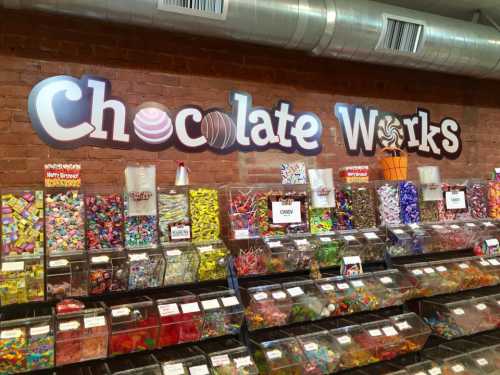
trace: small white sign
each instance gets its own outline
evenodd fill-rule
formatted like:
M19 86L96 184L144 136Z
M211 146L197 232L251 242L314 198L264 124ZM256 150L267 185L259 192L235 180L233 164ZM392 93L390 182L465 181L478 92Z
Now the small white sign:
M298 246L306 246L310 245L309 241L306 239L296 239L298 240L294 240L295 244Z
M268 297L267 293L263 292L258 292L260 293L255 293L253 296L253 297L256 301L260 301L268 298Z
M43 325L45 326L32 327L29 332L30 336L36 336L48 334L50 331L50 326L48 325Z
M183 375L185 374L184 369L184 367L182 363L176 363L174 364L164 364L163 367L163 372L164 374L175 375Z
M364 287L365 284L364 284L362 280L352 280L351 283L355 288L359 288Z
M181 311L185 314L197 312L201 311L200 310L200 308L198 302L194 302L192 303L181 304L180 306L181 308Z
M230 307L235 306L240 304L240 303L236 296L231 296L229 297L225 297L221 298L221 301L224 307Z
M456 315L459 315L460 316L465 314L465 311L461 308L455 308L457 309L453 309L453 313Z
M346 235L342 237L344 238L344 240L348 242L353 241L357 240L356 239L354 236L350 235Z
M339 283L338 282L337 287L340 290L344 290L349 289L349 285L346 283Z
M180 256L182 254L181 250L177 249L172 249L174 250L167 250L166 253L167 256L170 257Z
M112 309L111 313L113 317L129 316L131 311L130 308L126 307L121 307L123 308Z
M311 342L304 345L305 352L306 351L317 351L318 349L318 344L313 342Z
M234 238L237 239L248 239L250 235L249 233L249 229L238 229L234 230Z
M382 284L388 284L393 283L393 279L391 277L385 276L379 279Z
M433 367L435 368L431 368L428 372L429 372L429 375L440 375L442 372L440 368L436 367Z
M415 223L411 223L410 225L409 223L409 227L414 230L417 229L421 228L420 227L419 225Z
M332 242L332 239L329 237L321 237L319 238L321 242L328 243Z
M230 360L228 355L226 354L221 355L213 356L210 358L212 363L213 367L218 367L228 365L230 364Z
M390 337L395 336L399 335L398 334L397 330L392 326L386 326L388 327L383 327L382 330L386 336Z
M272 218L273 224L282 224L299 223L302 221L301 214L301 203L297 201L293 201L290 205L284 202L276 201L272 203Z
M292 297L296 297L304 294L304 293L301 287L295 287L287 289L288 294Z
M108 263L109 261L109 256L93 256L95 257L91 257L91 263L94 264Z
M131 262L147 261L148 259L147 254L145 253L139 253L135 254L129 254L129 258Z
M55 260L49 261L49 268L55 268L64 267L68 266L69 262L67 259L57 259L59 260Z
M444 266L437 266L436 269L438 272L446 272L447 270L448 269Z
M207 365L205 364L201 365L195 366L189 368L189 371L190 375L209 375L209 371Z
M369 332L370 336L375 337L381 336L382 334L381 330L379 329L371 329L373 330L369 330Z
M76 321L70 321L68 322L60 323L59 326L59 331L63 331L62 332L66 331L75 330L80 328L80 322Z
M417 276L423 275L423 271L419 269L415 269L411 271L413 272L412 273Z
M453 191L449 191L445 192L445 195L446 209L451 210L459 210L466 209L466 201L465 192L462 190L451 190Z
M281 300L286 298L286 293L282 291L275 291L277 292L273 292L272 295L273 299L277 300Z
M432 228L440 230L440 229L444 229L445 228L441 225L432 225Z
M23 333L21 329L12 329L10 330L5 330L0 333L0 338L3 339L10 339L22 337Z
M404 321L396 323L397 328L401 331L408 330L412 328L412 327L407 321Z
M209 300L201 301L202 306L204 310L209 310L218 309L221 307L217 299L213 299Z
M171 303L173 304L159 305L158 307L159 311L159 315L162 317L163 317L180 314L179 313L179 309L177 304L175 303Z
M476 305L475 308L480 311L483 311L487 309L487 308L486 304L482 303L480 303Z
M337 341L342 345L351 344L352 340L350 336L346 335L345 335L337 338Z
M459 268L464 269L468 269L469 267L469 265L465 263L460 263L459 266Z
M491 247L495 248L499 246L499 240L496 238L490 238L492 239L487 239L485 240L486 246L490 248Z
M275 350L271 350L266 352L266 354L267 358L271 360L276 359L278 359L282 357L282 354L280 350L276 349Z
M457 224L454 224L450 225L450 228L455 229L460 229L460 226L456 225Z
M206 246L199 246L198 249L201 253L213 251L213 247L212 245L208 245Z
M322 284L321 287L322 290L325 291L332 291L334 290L334 286L331 284Z
M271 241L267 243L270 249L271 248L275 248L282 247L282 245L281 241Z
M465 371L465 370L464 366L460 364L457 364L452 366L452 371L455 373L461 373Z
M430 274L436 273L435 272L435 270L431 267L427 267L423 269L425 273Z
M24 269L24 262L22 261L18 261L20 262L6 262L2 264L2 272L16 272L23 271Z
M491 265L496 266L500 265L500 262L496 259L491 259L489 260L488 260Z
M171 226L170 230L171 232L171 236L172 240L175 240L190 239L191 235L190 234L190 226L186 225L178 225L174 226Z
M394 229L391 231L395 234L400 234L398 235L403 234L405 233L404 230L400 229Z
M487 359L483 358L478 358L476 361L478 365L482 367L488 365L489 363Z
M106 321L104 316L96 316L94 317L84 317L84 328L88 329L97 327L101 327L106 326Z
M364 237L367 239L379 239L379 238L376 233L372 232L366 232L368 233L364 233Z
M468 227L472 227L470 228L476 227L476 224L474 223L467 223L465 225Z
M237 369L238 369L241 367L243 367L252 366L253 364L252 360L250 356L245 356L247 357L234 358L234 362Z

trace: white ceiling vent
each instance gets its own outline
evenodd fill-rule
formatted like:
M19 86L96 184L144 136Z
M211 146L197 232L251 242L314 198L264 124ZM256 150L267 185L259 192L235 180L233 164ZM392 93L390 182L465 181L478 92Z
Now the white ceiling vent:
M404 53L416 54L423 43L424 33L424 23L416 20L406 19L400 17L388 16L384 16L384 24L378 44L376 49L381 49Z
M158 0L157 10L178 13L195 16L219 19L225 19L227 12L227 4L229 0Z

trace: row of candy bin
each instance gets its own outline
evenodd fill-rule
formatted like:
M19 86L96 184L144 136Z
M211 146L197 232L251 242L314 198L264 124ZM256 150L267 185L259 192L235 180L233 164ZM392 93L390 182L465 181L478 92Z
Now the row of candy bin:
M355 321L348 320L326 321L317 325L299 326L287 330L257 333L251 336L251 345L254 357L261 374L267 375L314 374L328 374L338 371L367 365L381 361L389 360L401 355L417 351L423 348L430 334L430 330L416 314L412 313L388 317L374 316L367 317L366 321L359 320Z
M498 257L465 257L467 258L452 259L429 262L408 264L397 267L406 275L412 286L412 293L411 298L428 297L443 294L453 293L490 286L498 285L500 282L500 261Z
M324 278L316 281L295 279L279 284L260 282L249 283L242 288L242 296L245 307L245 313L248 329L252 331L264 328L283 326L294 323L315 321L325 318L347 315L359 312L376 310L387 307L401 305L410 295L410 284L399 270L388 270L349 277L337 276Z

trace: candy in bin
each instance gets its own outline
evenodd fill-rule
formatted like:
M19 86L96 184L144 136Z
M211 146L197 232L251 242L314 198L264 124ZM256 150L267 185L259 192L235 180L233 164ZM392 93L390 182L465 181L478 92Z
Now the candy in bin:
M310 207L309 212L309 220L310 230L312 234L316 234L327 233L333 230L333 217L334 213L332 208L314 208Z
M410 298L412 286L410 282L402 272L396 269L389 269L391 270L380 271L372 273L372 278L381 284L382 288L379 288L381 297L382 295L380 308L401 305L408 299Z
M87 257L82 254L74 254L72 255L62 255L50 257L47 262L47 298L60 298L86 296L88 293L88 266Z
M364 329L360 325L354 324L348 324L343 327L331 329L330 333L334 340L339 346L341 350L340 367L342 369L349 369L364 366L377 362L379 360L376 356L376 347L370 346L368 342L358 339L363 337L364 333Z
M419 263L402 266L402 270L408 277L413 287L413 298L424 297L444 293L442 281L443 279L439 272L429 263Z
M318 263L320 268L336 266L340 265L340 255L342 252L343 241L339 240L337 236L333 234L323 234L315 237L316 247L315 258Z
M25 255L16 257L9 257L9 261L2 261L0 273L0 301L2 306L12 304L17 304L31 302L42 301L45 296L44 273L44 260L39 256Z
M209 361L202 351L197 346L185 347L179 347L174 349L168 348L155 352L154 356L160 364L164 375L167 374L191 375L196 374L211 374L209 367Z
M266 198L265 193L262 188L241 187L231 186L228 193L229 205L229 218L231 226L232 238L235 239L239 239L252 238L259 235L259 223L261 219L259 215L259 201L265 202Z
M384 303L383 298L386 294L386 287L370 274L361 275L346 277L344 281L350 284L350 288L345 290L352 293L349 298L356 301L356 308L359 311L372 311L380 308Z
M470 216L474 219L485 219L489 217L488 212L488 184L486 181L476 180L472 180L468 182L467 189L467 197L466 195Z
M375 207L376 205L374 193L370 185L366 184L352 186L352 220L355 228L359 229L366 228L374 228L377 224Z
M324 313L323 311L325 303L323 296L317 288L312 280L306 280L302 281L293 281L281 284L292 302L290 317L288 322L291 323L314 321L322 318Z
M190 283L196 282L198 277L199 259L198 251L189 243L176 243L165 246L165 250L164 253L166 261L164 283L165 286L172 285Z
M402 223L401 219L400 202L399 191L397 183L388 183L386 182L381 185L377 187L377 193L379 205L379 217L381 225L398 225Z
M329 290L330 301L327 307L330 312L330 315L347 315L366 310L363 308L367 305L361 300L357 293L355 288L348 280L341 276L338 276L324 279L328 283L320 286L322 290L329 289L333 286L333 290ZM334 290L335 295L332 294Z
M363 252L364 246L357 237L359 233L357 230L353 230L349 231L344 231L339 234L339 238L343 243L342 247L342 251L340 255L342 257L356 256L360 256Z
M134 249L155 248L158 244L157 218L156 211L154 215L145 215L135 216L130 214L129 209L129 198L127 194L124 195L124 211L125 221L124 225L125 237L125 247L128 249Z
M172 241L186 241L191 239L191 232L189 210L189 201L187 189L183 187L171 187L173 188L159 189L158 194L159 239L161 244L166 244Z
M43 203L43 192L40 190L26 190L24 191L12 190L8 193L1 194L1 203L2 219L1 223L2 243L2 260L10 256L35 255L42 255L44 244Z
M417 187L414 182L409 181L399 182L399 188L400 210L401 220L403 224L420 223L419 196Z
M89 257L89 281L88 285L89 295L98 295L116 291L125 291L128 287L128 274L129 268L127 255L122 252L105 251L101 252L96 252Z
M475 257L472 261L482 272L488 278L491 285L496 285L500 283L500 261L497 257L493 256L489 257L483 257Z
M189 189L190 205L191 228L192 234L192 241L196 242L217 241L220 237L220 211L218 194L218 190L214 188L202 187L194 188Z
M477 332L489 331L500 327L500 305L498 304L500 301L500 294L496 294L472 299L471 302L477 314L476 318L479 322L477 328Z
M489 181L488 198L489 213L489 217L493 219L500 219L500 181Z
M250 239L246 240L237 240L231 241L229 245L234 259L233 263L238 276L244 276L264 274L268 273L268 265L270 261L270 249L266 246L265 242L259 239Z
M461 355L457 355L447 358L443 358L441 366L443 371L442 372L443 375L454 375L458 374L463 375L474 375L483 373L479 365L472 360L466 353Z
M389 318L392 325L397 331L399 335L403 340L403 342L400 348L398 355L406 354L411 352L420 351L425 345L431 333L431 331L428 326L424 323L420 317L414 313L404 313L406 314L394 315Z
M200 294L199 298L204 316L204 322L202 332L202 338L217 337L227 335L238 334L240 330L244 315L243 308L233 289L226 289L224 290L215 291Z
M374 352L377 359L379 361L389 360L395 358L399 353L404 352L403 349L405 345L405 341L394 326L392 324L390 320L377 320L379 321L363 323L362 325L363 332L355 337L356 341L360 343L361 346ZM374 347L376 351L372 351Z
M471 217L468 210L466 195L467 195L467 188L463 183L456 184L442 183L443 200L437 202L439 221L450 221L464 219L470 219Z
M228 250L222 241L201 243L196 246L198 253L199 260L198 275L198 281L226 279L228 272L227 262L229 255Z
M418 254L429 253L433 251L431 230L430 230L422 225L413 223L414 224L409 224L406 228L406 232L411 236L412 240L411 254L418 255Z
M353 217L352 189L350 185L344 185L340 187L342 188L336 190L336 207L334 225L335 230L350 230L354 228Z
M152 249L146 252L144 251L130 251L128 255L129 267L128 290L152 288L162 286L165 269L165 259L161 250L159 249Z
M388 232L389 244L387 250L388 254L393 257L412 255L413 253L413 239L409 233L401 226L391 226L388 228Z
M316 252L316 243L311 236L307 236L291 235L290 238L294 248L288 255L288 260L293 266L294 270L302 270L310 268L312 259L313 259Z
M449 230L449 234L447 240L446 248L450 250L457 250L466 249L472 246L475 236L477 236L477 230L479 227L475 224L471 222L468 222L464 224L458 223L454 223L447 225Z
M367 230L361 230L357 235L357 237L364 246L364 251L360 255L363 262L370 262L383 260L386 248L385 234L381 230L375 229L371 229Z
M293 253L296 249L292 242L287 237L270 237L265 240L265 244L268 250L269 255L266 263L267 273L280 273L294 271L297 269L297 260L299 259Z
M212 340L198 345L209 359L211 366L212 375L258 375L259 372L251 355L248 348L238 341L234 339L221 339L219 340Z
M453 267L458 276L460 281L459 290L463 290L479 288L489 286L496 284L496 280L495 276L491 274L488 270L476 263L473 258L462 258L457 260L449 267Z

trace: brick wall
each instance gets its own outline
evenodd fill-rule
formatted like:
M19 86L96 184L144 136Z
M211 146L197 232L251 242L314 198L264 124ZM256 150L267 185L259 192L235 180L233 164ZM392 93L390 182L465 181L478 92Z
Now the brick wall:
M418 104L431 110L433 122L446 115L456 118L462 126L463 152L460 159L439 161L410 155L410 175L414 178L417 165L438 164L445 178L462 177L484 177L496 166L500 166L500 82L483 81L460 77L310 57L302 53L174 34L165 32L64 17L1 10L0 39L0 187L41 183L43 163L59 161L76 161L82 163L84 184L121 184L123 169L128 162L156 163L159 167L159 183L172 183L175 173L175 159L185 160L191 169L193 182L266 182L279 180L277 169L283 160L305 160L308 166L338 168L344 165L370 164L373 168L375 178L379 176L376 158L351 157L346 154L337 121L332 112L333 104L339 101L380 106L381 110L412 114ZM312 111L319 115L323 123L323 152L317 157L306 157L271 151L260 153L233 153L226 156L217 156L209 152L189 154L170 149L160 152L128 151L85 147L75 150L56 150L45 145L33 131L27 113L27 98L32 86L42 79L59 74L73 75L94 74L111 79L114 94L133 106L150 100L162 103L174 110L185 104L195 104L205 107L228 105L228 94L231 89L244 90L252 94L255 105L270 107L280 98L293 102L296 111Z

